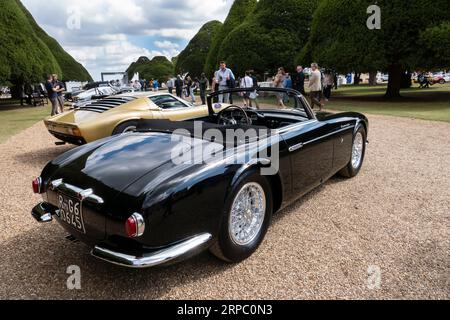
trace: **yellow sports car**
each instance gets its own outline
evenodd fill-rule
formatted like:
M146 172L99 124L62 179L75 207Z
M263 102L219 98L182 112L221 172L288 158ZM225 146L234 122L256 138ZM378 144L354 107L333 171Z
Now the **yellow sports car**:
M95 101L71 111L46 119L45 124L49 132L63 143L67 143L80 145L110 136L135 130L139 119L162 119L176 121L180 121L204 117L208 116L208 109L206 105L200 106L196 106L171 94L163 92L140 92L138 93L129 93L110 97Z

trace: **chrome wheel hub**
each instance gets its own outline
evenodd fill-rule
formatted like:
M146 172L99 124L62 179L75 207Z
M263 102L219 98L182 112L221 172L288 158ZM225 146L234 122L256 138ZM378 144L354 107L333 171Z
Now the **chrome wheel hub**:
M229 230L230 236L234 243L243 246L248 244L255 240L259 233L263 225L266 212L266 196L263 187L257 183L249 183L243 186L236 196L232 205L231 209L229 225Z
M363 155L364 145L364 140L363 136L361 132L358 132L355 138L353 146L352 157L352 165L354 169L358 169L360 167Z

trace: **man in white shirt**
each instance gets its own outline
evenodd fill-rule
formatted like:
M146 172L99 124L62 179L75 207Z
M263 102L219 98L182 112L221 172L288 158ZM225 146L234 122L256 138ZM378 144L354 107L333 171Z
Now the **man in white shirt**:
M230 82L235 81L235 77L231 69L228 69L226 64L223 60L220 64L220 69L217 71L216 80L219 86L219 91L231 89L230 86ZM230 100L230 94L222 94L224 95L219 95L219 103L226 103L228 104Z
M311 66L312 72L310 76L309 83L311 106L314 110L314 105L318 105L320 109L321 112L324 106L325 105L321 102L322 96L322 76L317 63L312 63Z
M133 84L133 89L136 91L140 91L142 87L142 86L138 80L136 80Z

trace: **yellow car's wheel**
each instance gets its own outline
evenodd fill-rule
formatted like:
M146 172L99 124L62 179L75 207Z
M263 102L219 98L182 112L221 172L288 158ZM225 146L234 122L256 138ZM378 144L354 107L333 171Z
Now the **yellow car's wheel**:
M113 135L117 135L129 132L133 132L136 130L138 123L137 121L128 121L116 127L113 132Z

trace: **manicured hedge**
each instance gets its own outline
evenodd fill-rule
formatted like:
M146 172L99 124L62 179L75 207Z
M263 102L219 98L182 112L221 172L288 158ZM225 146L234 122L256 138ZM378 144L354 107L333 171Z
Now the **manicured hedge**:
M79 64L68 54L63 49L55 40L47 35L36 23L32 16L23 6L19 0L0 0L0 83L15 84L20 84L24 82L35 82L42 81L48 73L58 73L63 80L92 80L89 74L84 67Z
M181 52L177 59L175 69L177 73L182 73L189 72L191 76L199 77L203 71L205 62L211 46L212 40L221 28L223 24L219 21L210 21L204 25L190 42L186 48Z

